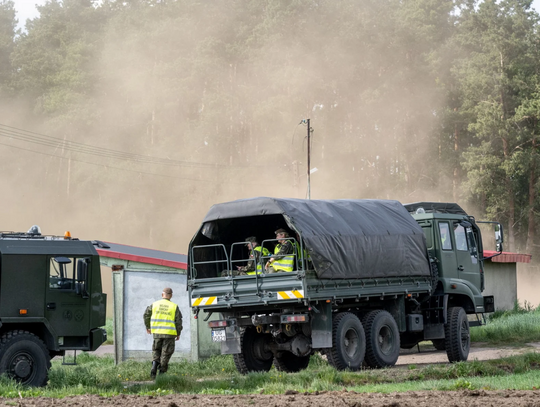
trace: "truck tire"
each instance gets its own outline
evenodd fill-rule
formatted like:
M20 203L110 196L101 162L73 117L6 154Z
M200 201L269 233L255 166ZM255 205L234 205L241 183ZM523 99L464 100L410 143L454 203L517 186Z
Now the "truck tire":
M446 349L445 340L446 339L435 339L431 341L436 350L442 351Z
M271 340L268 334L261 334L257 333L255 327L246 327L241 334L241 353L233 355L235 365L239 373L244 374L251 372L266 372L270 370L273 360L273 353L265 349L265 344L267 340Z
M395 365L399 356L400 346L400 338L399 331L397 324L392 316L389 312L382 310L374 310L365 315L363 322L366 334L366 352L365 361L366 365L372 368L381 368Z
M447 316L447 323L445 326L445 346L449 362L453 363L467 360L470 348L470 331L469 324L465 310L461 307L452 307L448 309Z
M307 368L309 364L310 359L310 355L304 356L298 356L288 351L284 351L279 354L279 357L277 353L274 358L274 365L277 370L291 373L298 372Z
M334 316L332 334L333 347L327 350L326 355L329 363L338 370L342 370L349 369L353 371L359 370L362 366L366 349L365 333L362 324L357 316L348 312L343 312Z
M17 330L4 333L0 338L0 373L4 373L9 377L25 385L37 387L46 385L48 378L48 372L51 366L49 352L44 343L36 336L27 331Z

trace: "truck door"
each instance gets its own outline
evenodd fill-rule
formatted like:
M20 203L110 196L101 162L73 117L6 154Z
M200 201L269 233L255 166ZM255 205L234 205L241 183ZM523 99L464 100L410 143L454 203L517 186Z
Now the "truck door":
M59 337L87 336L89 331L90 305L90 301L86 295L89 263L90 258L63 257L58 256L49 258L49 279L46 296L46 310L45 315L51 325Z
M476 248L476 243L474 240L474 235L470 226L467 222L454 222L453 228L454 232L454 239L456 243L456 255L459 278L468 281L479 291L481 291L482 279L481 271Z
M451 223L445 221L438 224L440 251L440 257L441 261L439 265L441 275L447 278L459 278L457 261L454 249L454 245L451 234Z

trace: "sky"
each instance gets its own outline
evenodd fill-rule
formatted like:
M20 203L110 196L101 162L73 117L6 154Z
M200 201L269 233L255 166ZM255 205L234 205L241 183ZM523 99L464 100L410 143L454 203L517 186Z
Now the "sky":
M46 0L14 0L15 8L17 12L17 17L19 21L18 28L23 28L27 19L32 19L39 16L39 14L36 8L36 5L41 5L45 4Z
M14 0L16 11L17 9L17 16L19 20L19 28L23 28L27 19L31 19L38 16L38 12L35 5L43 5L48 0ZM540 12L540 0L534 0L532 4L534 9Z

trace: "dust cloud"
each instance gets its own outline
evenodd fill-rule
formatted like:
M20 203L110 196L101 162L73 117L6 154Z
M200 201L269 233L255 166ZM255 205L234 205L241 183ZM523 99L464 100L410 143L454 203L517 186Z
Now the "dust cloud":
M400 25L400 10L393 9L388 2L369 1L361 8L358 2L320 2L321 9L283 10L274 2L215 2L204 4L173 2L140 12L129 8L110 15L91 61L84 66L92 80L86 93L61 111L51 115L24 101L2 109L0 123L33 132L28 139L3 138L0 148L4 176L0 178L3 195L2 230L24 231L37 223L45 234L62 234L68 229L74 237L107 241L186 254L188 244L212 204L242 198L261 196L305 198L307 193L307 129L302 120L309 118L312 126L310 168L318 168L310 177L311 199L366 198L396 199L406 203L423 200L455 201L452 176L441 170L441 139L437 133L437 111L445 102L445 95L437 89L435 76L445 74L421 59L426 52L438 52L437 45L415 34L414 27ZM80 148L60 143L46 147L37 141L38 134L85 145Z

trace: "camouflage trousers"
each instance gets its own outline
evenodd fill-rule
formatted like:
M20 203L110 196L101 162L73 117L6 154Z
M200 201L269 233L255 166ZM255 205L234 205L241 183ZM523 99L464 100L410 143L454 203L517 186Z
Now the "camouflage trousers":
M159 370L163 373L167 372L168 366L169 361L175 350L175 341L176 337L172 336L171 338L154 338L152 347L153 355L153 359L151 360L158 362L160 365Z
M221 274L221 277L226 277L230 275L235 276L242 276L247 275L247 273L243 271L235 270L223 270Z

